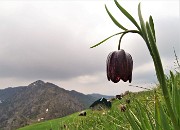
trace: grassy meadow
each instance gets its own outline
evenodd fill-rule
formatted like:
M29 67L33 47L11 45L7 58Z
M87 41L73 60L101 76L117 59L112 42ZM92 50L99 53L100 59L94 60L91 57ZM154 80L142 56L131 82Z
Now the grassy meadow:
M167 107L163 97L161 88L158 86L152 90L133 93L131 91L129 94L124 96L121 100L116 99L112 101L112 105L111 109L96 110L86 109L87 115L85 116L78 116L79 114L78 112L68 116L61 118L55 119L34 124L18 129L21 130L131 130L129 129L138 130L142 129L153 130L174 130L170 116L167 111ZM168 86L168 90L170 95L171 104L173 107L173 109L176 113L177 118L179 119L180 113L180 105L178 102L180 101L179 96L180 98L180 73L177 71L174 75L171 71L170 76L166 76L166 81ZM121 111L121 106L123 105L127 106L125 112ZM130 99L130 104L126 103L126 99Z
M115 99L112 103L112 108L110 109L105 109L100 111L96 110L90 110L92 109L84 110L87 112L87 116L78 116L79 113L75 113L71 115L65 117L47 121L35 124L18 129L21 130L61 130L65 129L72 130L88 130L92 129L99 130L114 130L118 129L126 130L130 129L130 125L125 115L128 111L122 112L120 108L121 105L125 105L126 104L126 108L135 111L138 109L138 105L137 100L144 106L148 108L150 110L148 111L153 111L154 107L154 90L150 90L152 91L146 91L135 93L129 93L128 95L124 96L122 100ZM126 99L130 99L130 104L126 103Z

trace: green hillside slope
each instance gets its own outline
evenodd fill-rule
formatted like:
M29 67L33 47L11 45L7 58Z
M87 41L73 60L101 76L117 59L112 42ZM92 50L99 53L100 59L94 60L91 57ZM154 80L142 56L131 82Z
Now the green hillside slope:
M129 93L128 95L124 96L122 100L115 99L112 103L112 108L110 109L104 109L100 111L96 110L90 110L92 109L84 110L87 112L87 116L78 116L79 113L75 113L71 115L61 118L47 121L35 124L18 129L21 130L61 130L65 129L72 130L88 130L93 129L97 130L99 129L104 130L129 129L129 125L127 119L125 116L126 110L125 112L121 111L121 107L122 105L126 105L126 109L131 108L131 110L135 110L138 109L136 100L138 100L145 105L149 102L151 102L154 98L154 92L152 91L143 91L145 92L133 93ZM126 103L126 99L130 99L130 104Z

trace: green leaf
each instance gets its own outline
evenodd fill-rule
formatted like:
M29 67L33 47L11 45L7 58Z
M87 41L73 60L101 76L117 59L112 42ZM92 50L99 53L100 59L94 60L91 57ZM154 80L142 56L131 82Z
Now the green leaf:
M116 5L125 16L137 27L140 32L141 32L141 29L135 19L122 7L117 1L118 0L114 0Z
M93 46L89 47L92 48L93 48L101 44L112 37L120 34L132 33L136 33L140 34L141 33L137 30L126 30L126 31L118 33L115 34L107 38Z
M155 130L154 123L154 117L151 111L148 110L147 107L145 107L148 119L149 119L149 123L151 127L150 129L153 130ZM152 119L153 116L153 121Z
M113 35L112 35L100 42L90 47L91 48L93 48L103 43L112 37L113 37L117 35L124 33L122 32L118 33L117 33Z
M139 121L132 111L131 112L130 110L126 112L125 115L125 116L129 122L132 128L132 129L137 130L141 130L141 126L140 128L141 124L140 121Z
M152 53L153 55L152 56L152 57L154 61L156 71L157 77L160 83L162 82L162 80L160 76L160 72L158 68L158 64L162 64L157 62L157 57L161 57L159 55L159 53L153 54L153 51L154 52L158 52L155 40L153 36L153 34L149 24L148 23L147 21L146 23L146 27L147 31L145 32L147 32L147 36L149 44L151 48Z
M165 129L170 130L171 128L171 127L169 123L169 120L166 118L168 117L167 112L166 114L162 106L162 105L159 101L157 97L156 98L156 102L155 100L156 104L156 107L155 108L158 114L158 124L155 125L159 125L163 130L167 130Z
M116 25L123 30L129 30L127 29L118 22L109 11L107 7L106 6L105 4L105 8L107 12L111 19L114 23Z
M148 41L153 39L149 39L146 27L141 13L141 3L139 3L138 8L138 14L141 26L142 32L142 36L145 41L150 53L152 57L155 62L154 61L155 65L155 68L158 76L157 77L160 82L160 80L159 71L157 67L156 68L157 64L157 63L155 59L155 55L152 53L155 52L151 49L154 49L151 45L150 41Z
M161 129L160 126L160 114L158 101L157 97L157 93L155 93L155 124L156 130L160 130Z
M141 12L141 5L139 2L138 9L138 14L140 22L142 34L142 36L145 41L151 55L153 58L153 55L150 44L149 45L147 33L145 25Z
M147 107L143 106L143 104L138 101L137 101L139 109L138 108L139 112L138 117L141 119L139 119L142 125L143 129L150 130L151 130L151 128L150 123L148 119L147 112L149 110L145 109Z
M152 16L150 16L149 19L149 23L154 37L155 41L156 41L155 31L154 24Z
M164 130L170 130L171 128L169 124L169 121L167 119L167 112L166 114L160 102L159 103L159 108L161 119L161 125Z
M172 82L171 80L172 90L172 107L174 111L175 115L177 119L180 119L180 103L179 105L180 99L179 100L180 94L180 89L178 89L178 80L177 75L175 75L170 71Z
M142 34L145 39L146 43L147 41L147 36L145 24L141 13L141 4L139 2L138 9L138 14L139 18L142 31L143 34Z
M172 83L174 82L174 75L172 71L170 71L170 72Z

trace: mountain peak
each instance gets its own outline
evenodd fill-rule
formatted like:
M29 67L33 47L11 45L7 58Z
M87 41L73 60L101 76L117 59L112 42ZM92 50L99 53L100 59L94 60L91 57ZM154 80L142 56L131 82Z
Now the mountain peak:
M30 86L35 86L44 85L45 83L45 82L41 80L38 80L30 84L28 85Z

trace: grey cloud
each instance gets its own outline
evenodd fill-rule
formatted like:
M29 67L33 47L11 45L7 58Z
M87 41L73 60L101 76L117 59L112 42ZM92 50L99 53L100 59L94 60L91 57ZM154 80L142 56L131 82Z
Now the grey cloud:
M8 15L4 15L0 13L0 58L0 77L10 77L22 79L51 79L68 81L76 77L88 75L93 76L99 73L104 73L104 79L99 78L99 83L96 82L88 85L102 84L106 79L105 70L106 72L106 57L110 51L118 50L116 46L118 42L118 37L108 41L102 45L94 49L88 48L92 45L102 40L108 36L116 32L115 27L110 19L108 19L104 9L104 5L98 7L102 9L102 13L96 13L92 10L85 10L85 4L71 3L67 8L63 8L64 4L54 3L48 3L50 4L40 3L35 4L31 3L19 3L17 8L13 7L14 11L7 10ZM174 56L172 47L174 46L179 56L179 31L177 27L179 23L179 18L173 17L169 17L167 18L160 18L156 20L155 24L157 35L158 46L162 57L171 60ZM127 34L123 40L122 48L124 49L132 55L134 62L134 70L152 61L151 57L143 40L137 35ZM142 81L149 82L154 82L155 78L155 71L148 68L149 70L144 73L140 71L133 74L133 81L138 82Z
M60 12L59 17L57 14L53 18L53 13L45 12L41 11L33 6L31 6L35 8L30 8L26 9L27 3L26 6L19 12L15 12L15 16L11 16L5 20L3 24L6 25L5 27L1 25L0 38L1 46L2 46L1 50L0 63L1 61L0 69L0 73L1 77L7 77L32 78L38 77L43 78L48 78L52 79L56 78L62 79L71 78L75 76L82 75L88 73L93 73L97 71L102 71L101 66L99 62L102 55L97 52L92 54L93 51L89 49L90 44L86 44L91 41L84 40L88 34L85 30L89 29L82 29L83 27L87 28L85 22L84 22L77 18L75 22L73 19L73 11L67 12L67 16ZM57 6L53 5L49 7L50 6L45 5L50 8L55 7L57 12ZM21 12L24 8L26 13ZM87 18L86 14L82 15L86 18ZM69 22L65 22L66 20L70 20Z
M156 24L157 28L158 28L156 34L157 32L157 41L159 41L158 44L159 49L160 53L164 59L164 57L168 58L172 58L170 59L174 58L175 59L173 50L173 46L175 48L177 55L180 55L180 46L179 42L180 44L179 33L180 33L179 30L179 24L180 20L179 17L170 17L166 18L162 18L158 20L157 20Z
M135 83L156 83L157 82L157 78L156 75L155 70L150 70L152 71L143 72L145 73L139 72L133 73L133 78Z

